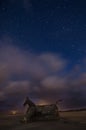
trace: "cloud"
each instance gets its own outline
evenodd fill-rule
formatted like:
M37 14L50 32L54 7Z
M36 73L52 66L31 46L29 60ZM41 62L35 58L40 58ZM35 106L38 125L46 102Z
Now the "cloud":
M0 101L3 101L5 99L5 95L3 91L0 91Z
M0 84L2 84L7 80L9 76L9 72L7 70L5 65L1 64L0 65Z
M40 58L45 64L48 68L50 72L51 71L52 72L53 71L54 72L62 70L65 66L66 64L66 60L62 59L61 58L59 55L60 54L45 53L47 54L42 54L40 57Z
M42 81L42 85L49 90L54 90L58 89L57 90L61 89L65 89L63 88L66 87L67 81L66 80L68 79L56 76L51 76L46 78Z
M9 73L23 74L25 73L29 74L32 78L37 78L37 79L39 78L40 79L51 73L51 75L54 71L55 73L57 72L64 68L65 64L65 62L62 58L57 55L59 54L55 55L52 53L42 54L38 55L33 53L26 52L14 46L10 46L4 45L6 46L2 46L0 50L0 60L2 67L3 65L5 69L8 70Z
M27 71L29 66L30 66L30 62L31 58L30 54L27 55L24 51L22 51L16 47L14 46L10 46L4 45L6 46L2 46L0 50L0 59L2 66L6 66L4 67L8 69L10 73L18 73L16 74L20 73L20 75L23 71L23 73Z
M69 104L70 103L75 105L78 102L82 104L82 99L85 103L86 95L85 97L86 91L86 80L85 82L86 76L86 72L80 71L82 70L81 66L75 65L73 69L69 72L69 71L64 74L65 68L67 68L68 64L68 61L60 56L57 52L57 54L55 54L51 52L36 54L34 52L32 53L28 51L23 50L19 48L12 44L8 44L9 42L8 40L6 44L5 45L6 40L2 41L0 41L0 45L2 45L0 48L0 99L5 100L6 100L11 103L13 102L15 105L17 102L21 102L24 98L25 96L29 95L38 102L53 102L59 98L63 98L64 101L65 99L67 104ZM74 99L79 99L75 101ZM74 100L75 102L75 103L73 102Z
M83 72L79 77L78 81L77 82L78 86L82 85L80 86L86 86L86 72Z
M29 93L30 89L30 82L28 81L12 81L8 83L8 86L3 90L7 93L6 94L10 95L11 93L11 96L14 95L16 96L16 94L20 94L17 96L21 95L24 95L28 93Z
M31 95L36 95L40 93L42 96L42 91L40 90L46 91L42 89L47 89L47 86L42 83L49 79L48 78L49 76L55 73L55 74L62 70L64 67L66 63L64 59L59 56L58 54L54 54L49 52L50 53L43 53L38 55L38 54L27 52L23 50L18 48L11 44L4 44L3 46L3 43L7 41L4 40L4 42L2 41L1 40L0 44L2 44L2 45L0 49L0 84L2 84L0 88L0 90L2 90L6 97L12 97L14 96L15 99L15 95L18 94L18 96L23 97L23 95L25 95L29 94L29 92L33 94ZM59 83L59 84L61 83L60 81L57 81L57 85ZM52 78L52 86L54 82ZM14 80L15 78L15 82Z
M13 107L18 105L18 104L22 105L21 104L24 99L30 92L30 83L31 82L27 81L23 80L25 81L9 81L7 85L3 87L2 91L0 93L0 101L5 101L5 104L3 104L4 107L8 106L9 108L13 108Z

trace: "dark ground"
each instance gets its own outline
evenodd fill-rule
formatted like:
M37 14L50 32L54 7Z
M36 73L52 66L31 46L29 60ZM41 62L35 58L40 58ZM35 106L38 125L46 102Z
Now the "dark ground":
M82 111L78 112L61 112L60 115L61 116L61 120L57 121L56 120L48 121L40 121L40 122L38 121L26 124L20 123L20 119L23 117L19 116L1 116L0 119L0 130L58 130L56 129L61 130L86 130L86 111Z

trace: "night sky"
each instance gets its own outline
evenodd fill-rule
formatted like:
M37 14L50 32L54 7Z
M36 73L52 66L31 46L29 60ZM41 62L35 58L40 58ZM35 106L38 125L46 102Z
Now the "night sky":
M36 103L52 103L61 98L63 102L60 106L60 108L80 108L86 107L86 1L84 0L0 0L0 105L0 109L9 109L21 106L24 99L27 95Z

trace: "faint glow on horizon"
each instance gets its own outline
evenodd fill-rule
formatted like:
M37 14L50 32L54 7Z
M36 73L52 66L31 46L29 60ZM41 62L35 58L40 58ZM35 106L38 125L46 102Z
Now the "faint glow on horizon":
M17 111L16 110L12 110L11 113L12 115L16 115L17 113Z
M46 105L50 103L44 100L41 100L37 102L37 105Z

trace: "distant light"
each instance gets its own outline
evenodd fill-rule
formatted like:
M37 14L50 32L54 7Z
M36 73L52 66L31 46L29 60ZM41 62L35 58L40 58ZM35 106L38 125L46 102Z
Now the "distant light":
M50 103L44 100L39 100L37 104L40 105L48 105Z
M11 111L12 115L16 115L17 113L17 111L15 110L13 110Z

